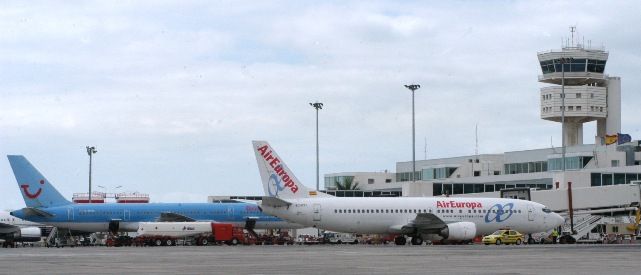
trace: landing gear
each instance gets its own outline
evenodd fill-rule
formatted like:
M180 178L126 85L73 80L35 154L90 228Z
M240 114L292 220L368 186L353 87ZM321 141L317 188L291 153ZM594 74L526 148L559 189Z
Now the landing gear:
M411 244L414 245L422 245L423 243L423 239L421 237L417 236L411 238Z
M405 245L406 243L406 239L405 237L401 235L402 236L397 236L394 241L395 241L396 246L397 245Z

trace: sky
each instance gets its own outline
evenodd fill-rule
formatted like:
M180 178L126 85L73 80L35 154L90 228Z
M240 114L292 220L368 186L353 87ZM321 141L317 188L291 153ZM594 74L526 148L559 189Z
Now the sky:
M478 125L478 151L482 154L560 146L561 125L540 119L539 88L537 52L561 48L562 40L570 36L569 26L576 25L579 38L610 51L606 74L622 77L622 132L641 138L641 120L638 105L641 100L641 24L640 1L413 1L4 1L0 2L0 155L24 154L66 198L88 189L88 157L85 146L96 146L98 152L93 157L92 180L95 191L149 193L153 202L205 202L208 195L263 195L262 187L250 141L267 140L306 186L316 186L315 110L309 102L325 103L319 113L320 175L328 173L394 171L396 162L411 160L411 94L404 84L421 84L415 95L416 147L417 159L470 155L475 153L475 125ZM0 162L0 210L25 207L7 158ZM594 143L595 122L584 126L584 143Z

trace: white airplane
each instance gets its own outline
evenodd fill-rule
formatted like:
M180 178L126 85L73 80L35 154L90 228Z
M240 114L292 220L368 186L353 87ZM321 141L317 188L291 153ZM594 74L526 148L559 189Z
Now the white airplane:
M40 241L41 235L41 230L38 224L33 222L27 221L11 216L8 212L4 211L0 211L0 239L4 239L3 247L14 246L15 242L33 242Z
M266 141L252 141L266 197L261 201L261 207L264 212L303 225L332 231L365 234L400 234L395 240L396 244L403 245L407 242L405 236L411 237L412 244L421 245L424 239L447 241L470 241L476 236L486 235L503 228L509 228L525 234L547 231L562 225L564 219L541 204L524 200L496 198L413 197L335 197L319 192L306 189Z

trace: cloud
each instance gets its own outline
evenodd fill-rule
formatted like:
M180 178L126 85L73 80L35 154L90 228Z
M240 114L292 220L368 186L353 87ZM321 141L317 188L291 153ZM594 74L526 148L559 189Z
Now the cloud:
M421 152L427 139L428 157L450 157L474 153L474 127L478 123L481 154L540 148L561 142L558 124L540 120L537 52L560 47L570 25L577 24L581 35L598 47L603 42L611 53L606 72L623 77L623 130L633 132L639 129L633 102L640 102L638 72L641 50L635 45L641 31L638 27L637 2L621 1L605 5L597 1L531 2L527 1L441 2L309 2L289 1L240 3L236 1L136 2L120 3L7 4L0 13L0 35L3 45L0 59L0 153L22 153L49 172L66 195L86 189L85 145L95 145L99 148L96 181L123 184L163 200L176 199L204 201L207 195L262 194L250 144L251 139L269 139L304 183L315 184L315 112L307 103L318 101L326 104L319 114L321 154L321 173L393 170L396 162L411 159L411 97L404 84L421 83L415 97L417 152ZM0 174L7 183L14 182L8 165L0 165ZM14 185L4 184L0 190L17 196ZM586 129L586 142L593 140Z

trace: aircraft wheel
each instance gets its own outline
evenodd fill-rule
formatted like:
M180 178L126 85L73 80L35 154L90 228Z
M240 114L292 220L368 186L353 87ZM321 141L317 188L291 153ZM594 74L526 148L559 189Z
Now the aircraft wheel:
M173 240L171 239L167 239L165 242L167 246L173 246L174 244Z
M237 238L232 238L231 243L230 241L231 245L237 245L239 242Z
M396 246L397 245L405 245L406 243L406 238L403 236L397 236L394 241L395 241Z
M203 239L202 237L200 244L204 246L208 245L208 240L205 236Z
M162 246L163 242L161 239L157 239L154 241L154 245L157 246Z
M501 245L502 243L500 239L497 239L495 243L497 245Z
M415 236L417 237L412 237L411 242L412 245L422 245L423 241L421 237Z

